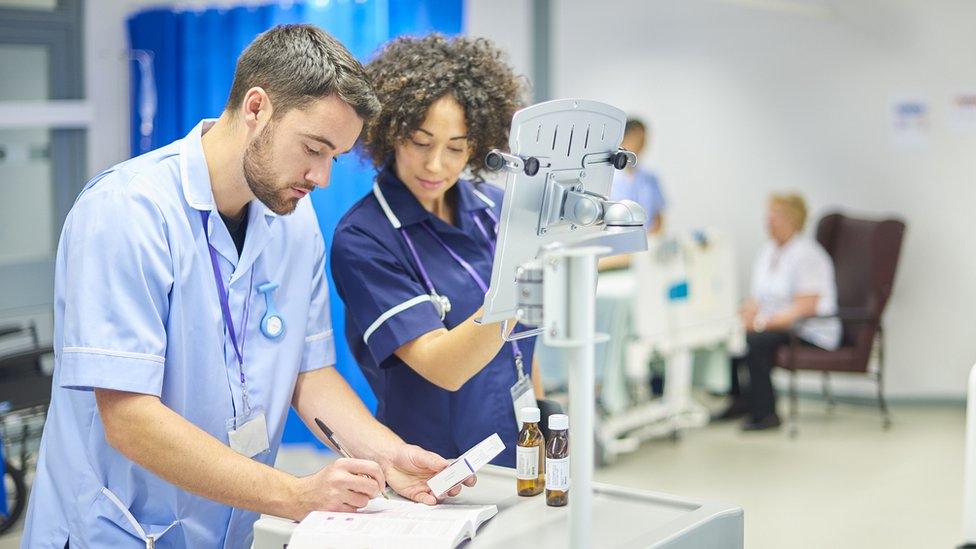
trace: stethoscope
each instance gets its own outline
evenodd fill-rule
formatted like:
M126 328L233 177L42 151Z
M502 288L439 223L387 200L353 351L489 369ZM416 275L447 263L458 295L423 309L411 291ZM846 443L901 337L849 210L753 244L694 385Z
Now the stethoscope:
M412 240L405 228L401 226L398 231L406 244L428 291L430 299L442 322L453 308L448 296L438 293L420 257ZM439 235L425 223L421 223L421 227L451 256L454 261L468 273L485 294L489 290L488 285L476 270L450 247ZM470 216L486 240L492 254L494 254L494 243L480 218L473 211ZM496 231L498 226L498 219L490 209L486 209L487 214L492 220Z
M429 293L430 299L442 321L446 318L452 307L450 299L445 295L438 293L405 227L401 226L398 231L409 249ZM487 294L489 287L487 283L475 269L449 246L425 221L420 225L452 258L459 266L463 268L479 287L483 293ZM488 231L476 213L471 211L471 218L485 239L493 257L495 249L495 244ZM521 352L516 341L511 341L512 349L520 380L524 376ZM499 225L499 219L489 207L486 212L491 219L496 233Z

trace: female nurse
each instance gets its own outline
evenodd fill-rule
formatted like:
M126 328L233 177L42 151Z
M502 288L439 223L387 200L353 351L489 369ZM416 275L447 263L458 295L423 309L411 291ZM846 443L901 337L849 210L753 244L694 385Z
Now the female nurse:
M476 324L490 280L502 190L479 181L488 150L506 147L509 124L525 88L493 43L483 39L461 38L448 39L436 34L421 38L400 38L387 45L366 68L384 108L364 135L363 148L379 172L372 191L355 204L338 224L332 247L332 274L346 309L346 338L378 399L377 417L406 441L446 456L457 456L492 434L497 432L507 447L492 463L514 467L517 430L516 407L543 396L533 359L533 339L503 342L500 324Z

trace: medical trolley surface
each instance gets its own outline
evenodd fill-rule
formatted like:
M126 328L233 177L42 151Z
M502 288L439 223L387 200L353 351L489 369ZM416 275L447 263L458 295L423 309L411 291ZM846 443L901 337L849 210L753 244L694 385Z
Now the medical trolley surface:
M593 483L593 548L739 549L743 547L744 523L743 509L735 505L698 501L657 493L598 483ZM458 504L497 505L500 513L481 526L473 540L462 547L474 549L490 548L507 549L564 549L570 545L569 510L573 504L572 488L568 507L547 507L544 494L531 497L521 497L515 494L515 470L489 465L479 470L477 486L463 489L462 494L449 500ZM255 523L253 549L284 549L297 522L264 515Z

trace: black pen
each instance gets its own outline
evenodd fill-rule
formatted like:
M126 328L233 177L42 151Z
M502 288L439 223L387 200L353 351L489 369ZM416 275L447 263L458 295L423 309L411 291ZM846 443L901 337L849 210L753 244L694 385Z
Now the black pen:
M343 457L352 459L352 456L344 449L342 447L334 437L334 433L323 421L316 417L314 420L317 425L323 433L328 441L339 454ZM386 486L384 485L381 491L381 494L385 499L390 500L386 493ZM363 477L372 478L364 474Z

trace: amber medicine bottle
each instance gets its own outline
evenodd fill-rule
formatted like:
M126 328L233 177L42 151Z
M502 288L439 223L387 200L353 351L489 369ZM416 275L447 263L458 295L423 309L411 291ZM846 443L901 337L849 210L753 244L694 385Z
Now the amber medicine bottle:
M534 407L522 408L521 417L523 425L518 437L516 449L517 491L519 496L533 496L541 493L545 487L545 439L539 427L540 413L539 409Z
M545 481L546 489L546 505L557 507L564 506L568 503L569 483L569 439L568 435L569 419L567 415L561 414L554 414L549 417L548 422L551 436L546 445Z

